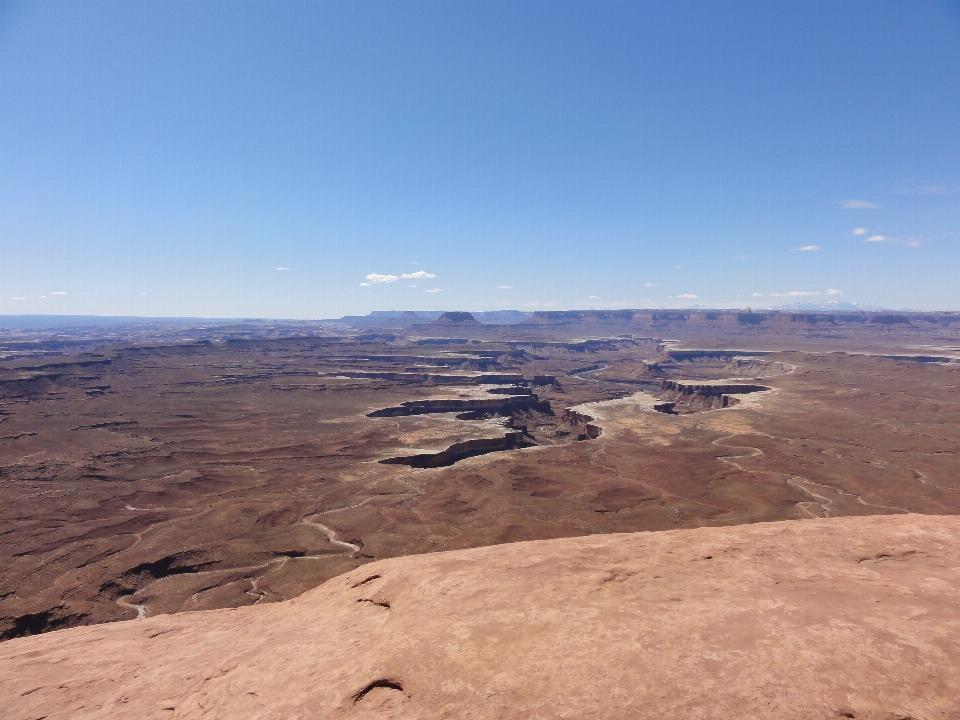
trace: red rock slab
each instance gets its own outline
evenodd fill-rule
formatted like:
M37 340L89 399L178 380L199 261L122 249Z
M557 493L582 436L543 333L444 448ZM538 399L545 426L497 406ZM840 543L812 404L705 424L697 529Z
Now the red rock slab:
M392 559L365 565L288 602L228 610L196 612L64 630L0 644L0 690L4 718L484 718L954 718L960 716L960 517L901 515L778 522L731 527L597 536L521 543Z

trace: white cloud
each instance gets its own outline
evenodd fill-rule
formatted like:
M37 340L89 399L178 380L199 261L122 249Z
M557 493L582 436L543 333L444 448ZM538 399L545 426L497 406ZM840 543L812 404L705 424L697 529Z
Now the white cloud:
M675 296L668 296L668 299L698 299L699 296L692 294L682 294Z
M503 290L508 289L512 289L512 286L506 285L501 285L496 287L495 289L499 289Z
M277 271L290 271L291 269L290 267L282 266L274 268Z
M398 276L389 274L383 274L371 273L366 276L367 282L371 284L386 283L391 283L396 282L399 278Z
M50 293L50 295L64 295L68 294L64 291L57 291Z
M833 288L827 290L827 295L842 295L843 293L844 292Z
M755 292L750 295L753 297L762 297L763 295L763 293Z
M882 242L887 241L887 237L880 235L876 235L865 238L864 242Z
M600 297L591 295L592 296L588 296L588 299L593 300L600 299Z
M867 230L865 228L860 227L858 228L857 228L853 231L853 235L858 236L867 234Z
M849 200L842 203L842 207L845 209L879 209L881 205L869 201L859 200Z
M938 195L954 193L960 191L960 186L952 185L924 185L905 189L898 191L898 194L905 195Z
M677 264L673 266L675 267L673 268L677 269L681 269L681 266L678 264Z
M411 288L415 288L418 286L414 285L410 285L407 287Z
M431 293L435 293L442 292L442 290L438 288L433 288L435 289L429 289L424 292Z
M660 286L656 283L649 282L645 282L644 285L644 287L657 287Z
M436 277L436 274L428 273L424 271L417 271L412 273L406 273L401 275L401 279L431 279ZM392 282L391 280L386 282Z
M370 287L370 283L364 282L363 282L358 285L361 287Z
M910 239L904 244L910 247L919 247L921 243L916 240Z
M773 297L798 297L817 296L821 294L819 291L790 291L792 292L780 293L769 293Z
M822 249L821 246L815 245L807 245L801 247L797 249L797 251L804 252L814 251L818 251Z
M26 300L28 298L24 297L11 297L10 299L14 301Z

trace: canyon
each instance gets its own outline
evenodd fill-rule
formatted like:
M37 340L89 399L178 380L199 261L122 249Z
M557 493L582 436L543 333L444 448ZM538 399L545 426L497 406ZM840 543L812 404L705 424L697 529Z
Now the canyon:
M143 327L97 341L92 334L0 338L0 520L0 647L83 631L79 626L133 626L243 607L257 613L318 592L381 561L541 541L693 529L735 530L773 523L792 529L842 517L895 516L906 522L960 514L960 325L952 316L906 316L907 323L880 315L786 318L739 313L536 313L508 326L462 320L377 326L375 321L203 327L143 338ZM358 700L389 695L387 686L374 686Z

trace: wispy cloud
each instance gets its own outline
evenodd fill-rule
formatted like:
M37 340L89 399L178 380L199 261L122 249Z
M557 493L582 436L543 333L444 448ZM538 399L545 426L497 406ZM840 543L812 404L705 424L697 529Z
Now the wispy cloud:
M913 238L907 238L905 241L898 238L879 235L874 235L864 239L864 242L873 243L885 243L889 245L894 245L910 247L918 247L921 245L920 241Z
M434 274L423 271L417 271L412 273L406 273L401 275L401 279L430 279L438 277Z
M938 195L951 194L960 192L960 186L954 185L923 185L904 189L895 192L901 195L915 196L920 195Z
M677 264L675 264L674 267L674 269L681 269L681 265Z
M398 276L390 274L383 274L371 273L366 276L366 281L370 284L391 283L396 282L399 278Z
M790 291L792 292L780 293L769 293L773 297L799 297L818 296L822 294L818 291Z
M699 296L694 294L681 294L674 296L668 296L668 299L699 299Z
M496 289L504 290L508 289L512 289L512 286L506 285L499 285L501 286L496 286L495 290Z
M290 271L291 269L290 267L282 266L274 268L277 271Z
M763 295L763 293L755 292L751 294L751 297L762 297Z
M589 295L588 298L590 300L597 300L601 298L598 296Z
M644 285L644 287L657 287L660 286L656 283L649 282L645 282Z
M433 288L435 289L429 289L424 292L431 293L435 293L442 292L442 290L438 288Z
M859 227L855 229L854 230L852 234L856 236L864 235L868 233L867 229L860 227Z
M370 283L366 282L362 282L358 285L361 287L370 287Z
M57 295L59 296L68 294L64 291L54 291L56 292L51 292L50 295Z
M873 202L862 200L848 200L842 203L842 207L845 209L877 209L881 208L881 205Z
M826 294L829 295L842 295L843 291L831 288L827 290Z
M10 300L16 301L27 300L27 298L25 297L11 297Z
M818 251L822 249L821 246L815 245L807 245L796 249L796 251L801 252L805 252Z

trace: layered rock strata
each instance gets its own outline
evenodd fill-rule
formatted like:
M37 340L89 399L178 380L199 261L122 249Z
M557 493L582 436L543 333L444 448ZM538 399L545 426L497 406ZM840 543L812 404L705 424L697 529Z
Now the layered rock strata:
M593 423L594 417L579 412L569 408L565 410L563 417L564 422L572 426L578 432L578 439L582 440L589 439L595 439L600 436L602 429Z

